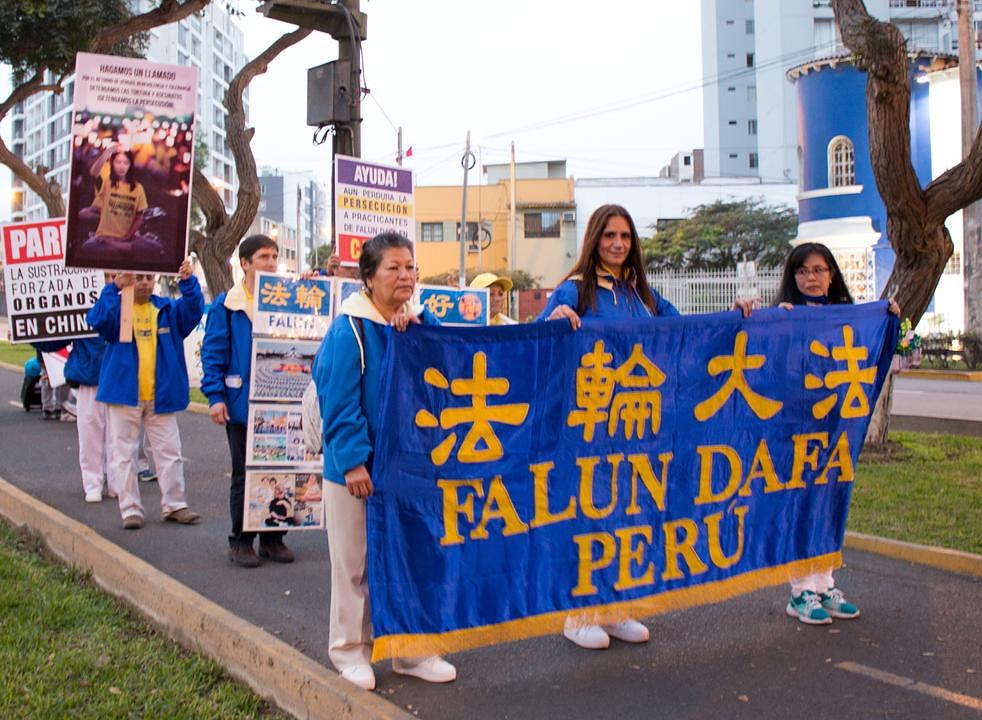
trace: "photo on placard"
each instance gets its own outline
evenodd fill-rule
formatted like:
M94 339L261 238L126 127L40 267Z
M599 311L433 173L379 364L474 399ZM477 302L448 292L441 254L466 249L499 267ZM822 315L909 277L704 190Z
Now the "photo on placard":
M264 404L250 403L249 410L246 450L246 465L283 466L317 466L319 458L308 451L304 443L302 409L300 404Z
M251 470L246 473L243 531L249 532L322 529L324 525L324 512L321 473L283 472L264 470Z
M311 371L314 357L320 342L289 339L255 337L253 341L252 372L252 380L250 386L250 401L282 401L299 402L311 380Z
M65 265L71 267L176 274L187 253L191 179L194 163L197 68L177 65L166 65L135 58L78 53L76 61L72 113L65 118L71 122L70 172Z

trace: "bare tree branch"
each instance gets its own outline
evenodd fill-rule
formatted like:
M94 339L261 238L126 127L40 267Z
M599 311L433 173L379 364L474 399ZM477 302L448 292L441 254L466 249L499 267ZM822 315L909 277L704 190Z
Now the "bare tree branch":
M124 22L104 29L94 37L88 48L91 53L108 53L113 46L139 33L148 31L156 27L178 21L202 9L209 4L212 0L186 0L182 3L177 0L162 0L158 7L143 14L135 16Z
M0 106L0 119L4 118L16 104L36 94L43 92L50 92L60 95L63 91L63 84L66 74L61 75L53 84L43 84L43 79L45 68L41 67L31 79L17 86Z
M0 163L5 165L31 190L37 194L46 205L50 217L60 217L65 215L65 209L60 187L58 183L45 177L45 168L39 168L37 173L9 149L4 141L0 138Z
M226 222L228 217L221 197L211 184L207 178L198 168L194 168L192 184L192 197L197 202L205 217L205 231L206 235L212 235Z
M932 219L937 219L942 222L953 213L967 206L982 196L982 126L980 126L972 145L970 153L962 162L948 170L930 183L925 192L928 209Z
M247 127L243 99L244 91L256 76L265 73L270 63L285 50L304 39L313 31L309 28L299 28L280 37L258 56L244 66L232 80L226 93L224 104L229 113L226 124L226 139L234 159L239 185L235 212L213 233L209 232L208 242L203 246L199 255L213 296L229 288L232 282L232 276L227 261L255 218L259 205L260 193L255 158L250 145L254 130Z

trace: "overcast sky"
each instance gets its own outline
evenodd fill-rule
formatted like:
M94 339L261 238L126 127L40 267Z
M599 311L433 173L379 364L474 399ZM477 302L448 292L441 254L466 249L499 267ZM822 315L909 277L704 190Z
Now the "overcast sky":
M675 152L703 145L699 3L666 0L586 1L523 0L362 0L362 10L368 14L368 39L363 45L365 82L371 93L364 101L362 157L393 163L397 147L395 126L403 126L404 147L413 146L413 156L405 163L416 171L418 185L461 183L460 157L468 128L479 150L481 163L506 162L509 143L515 141L517 160L568 159L568 171L577 177L656 175ZM337 58L337 43L318 33L283 54L251 87L251 123L257 128L253 144L259 164L275 164L288 169L310 169L329 174L330 150L311 146L312 129L305 128L306 69ZM254 56L288 27L260 16L242 19L249 56Z
M460 158L468 129L480 164L507 162L509 142L515 141L517 162L566 158L568 173L576 177L655 176L676 152L703 146L699 3L668 0L494 0L362 0L362 10L368 14L368 40L363 44L364 82L371 92L363 102L362 157L393 164L397 151L396 126L403 126L404 148L414 148L405 165L415 170L419 185L461 184ZM330 177L330 140L318 148L311 143L313 129L306 126L306 69L337 58L337 43L325 34L315 33L280 56L250 87L250 123L257 130L252 143L258 165L313 171L326 180ZM252 13L253 1L241 0L247 16L238 20L245 32L247 54L252 58L291 26ZM9 219L9 171L0 171L0 220ZM3 71L0 92L9 93L8 74ZM9 119L1 131L9 141ZM478 171L468 181L481 182Z

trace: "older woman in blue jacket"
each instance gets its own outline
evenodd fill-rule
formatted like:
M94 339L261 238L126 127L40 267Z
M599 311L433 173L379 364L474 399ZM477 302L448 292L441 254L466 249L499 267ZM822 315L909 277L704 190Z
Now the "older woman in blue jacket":
M553 292L539 320L567 319L575 330L579 328L583 317L601 319L649 318L680 315L675 307L648 285L641 252L640 241L634 222L627 210L619 205L607 204L596 209L590 217L579 259L564 280ZM581 616L569 615L566 622L563 635L578 646L590 649L607 649L611 636L626 642L641 643L648 641L650 634L646 626L634 619L603 626L590 623Z
M364 245L358 267L365 289L346 298L315 358L312 372L323 420L324 498L331 562L330 657L343 678L367 690L375 689L375 676L371 665L372 641L366 566L366 499L372 492L372 452L378 424L382 358L393 326L403 331L409 322L438 323L429 312L408 306L415 290L416 272L411 243L402 235L392 232L378 235ZM394 658L393 671L432 682L449 682L456 678L456 668L441 658L434 656L426 658Z

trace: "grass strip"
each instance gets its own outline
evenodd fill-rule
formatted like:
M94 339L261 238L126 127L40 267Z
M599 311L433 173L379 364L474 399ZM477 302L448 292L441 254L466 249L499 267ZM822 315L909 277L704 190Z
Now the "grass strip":
M27 360L35 356L35 349L29 344L13 344L6 341L0 340L0 362L5 362L22 367Z
M5 720L44 718L261 718L287 718L245 687L230 678L218 664L181 648L138 618L135 613L98 589L85 575L72 568L47 559L4 524L0 523L0 668L0 702Z
M864 450L857 468L857 478L853 490L848 526L849 530L905 541L982 554L982 438L896 431L891 433L887 447L880 451Z

